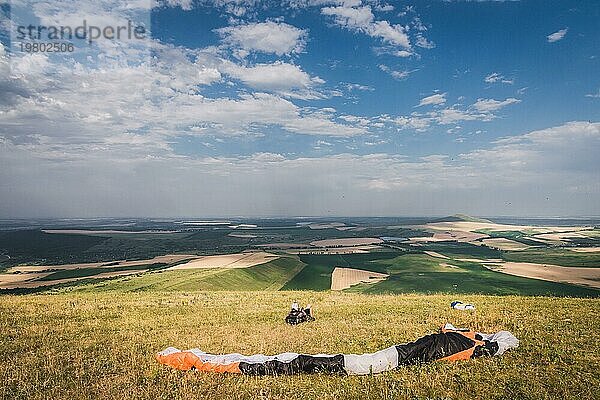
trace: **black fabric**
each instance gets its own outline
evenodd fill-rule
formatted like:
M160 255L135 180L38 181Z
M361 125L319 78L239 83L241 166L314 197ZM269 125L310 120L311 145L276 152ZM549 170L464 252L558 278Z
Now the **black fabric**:
M306 309L308 310L293 310L287 315L285 319L286 323L290 324L291 325L296 325L304 322L313 321L314 319L310 314L310 309Z
M445 333L432 334L423 337L414 342L395 346L398 352L398 365L407 365L437 360L468 349L474 347L476 342L456 332L447 332Z
M275 360L262 363L257 363L253 364L240 361L239 368L242 373L250 375L288 375L304 373L314 373L318 372L337 373L344 373L344 357L342 354L329 357L317 357L309 355L300 355L288 363Z
M484 345L480 345L476 346L472 355L471 358L473 358L485 356L491 356L495 355L499 348L498 342L484 341Z

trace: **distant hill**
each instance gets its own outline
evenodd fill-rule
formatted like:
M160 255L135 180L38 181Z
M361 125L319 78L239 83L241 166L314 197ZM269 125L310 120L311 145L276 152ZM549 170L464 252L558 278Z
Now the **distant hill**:
M473 217L463 214L456 214L454 215L445 217L433 220L432 222L458 222L462 221L469 222L473 222L492 223L492 221L485 219L481 218Z

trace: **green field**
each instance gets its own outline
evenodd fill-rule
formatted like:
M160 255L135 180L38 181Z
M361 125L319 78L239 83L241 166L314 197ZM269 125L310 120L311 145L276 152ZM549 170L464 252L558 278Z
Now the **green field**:
M480 246L468 243L456 242L439 242L437 243L426 243L419 247L419 250L424 251L433 251L441 253L452 258L482 258L499 259L503 257L503 253L502 251L484 246Z
M534 243L537 247L521 251L503 251L476 244L456 242L432 242L413 247L401 242L390 245L387 249L365 254L339 255L299 255L299 261L284 261L290 265L270 265L245 271L193 272L168 272L163 275L149 274L107 282L108 287L128 285L142 291L144 287L160 290L199 289L214 290L257 290L273 286L289 290L328 290L331 284L331 273L336 266L356 268L391 274L389 279L372 286L360 285L350 290L373 293L467 293L578 296L598 296L598 290L509 276L489 271L477 264L460 262L455 259L502 259L508 261L543 263L579 267L600 267L600 253L585 253ZM271 243L295 243L308 245L311 241L344 237L373 237L388 236L404 238L433 235L415 226L391 225L395 219L359 219L345 223L358 226L360 230L314 229L297 225L297 219L248 221L262 226L239 230L227 227L205 228L175 233L134 233L145 230L159 229L155 222L139 221L134 230L127 233L96 233L92 235L50 234L35 229L0 232L0 272L8 267L20 264L47 265L88 262L113 262L117 260L140 260L162 255L182 253L203 255L232 253L252 249ZM91 276L100 271L96 269L78 269L70 271L57 271L43 280ZM516 230L494 231L483 229L485 233L531 244L524 233ZM439 268L440 261L422 255L422 251L435 251L450 257L457 269ZM596 229L585 231L589 236L584 246L597 246ZM439 220L460 221L471 219L464 216L453 216ZM228 236L233 233L243 233L252 237L241 238ZM164 229L177 229L182 227L171 224ZM384 263L390 259L395 259L392 264Z
M374 294L402 294L413 293L428 294L443 293L459 295L471 294L594 297L600 297L600 290L574 285L519 277L492 271L475 262L467 262L450 259L446 260L419 253L408 253L400 251L381 251L361 254L285 256L263 264L241 269L200 269L167 271L163 270L91 283L86 282L74 283L73 291L186 291L205 290L209 291L256 290L297 290L328 291L331 286L331 276L335 267L347 267L389 274L386 280L373 284L359 284L345 291ZM82 274L86 270L59 271L54 274ZM439 264L449 264L455 267L443 266Z
M108 267L102 267L80 268L75 269L59 270L39 279L41 281L49 281L63 279L84 277L88 277L103 273L107 273L123 271L142 271L146 269L153 270L160 269L168 264L162 263L154 263L152 264L146 264L129 266L115 267L114 268Z
M521 251L510 251L504 253L503 258L508 261L514 261L551 264L564 266L579 267L600 267L600 253L590 253L576 252L569 249L562 249L548 248L546 249L529 249Z
M80 285L74 290L95 292L100 291L183 291L206 290L214 291L223 290L278 290L289 280L293 278L305 265L293 257L285 257L247 268L235 269L199 269L166 271L147 273L141 276L121 278L88 285Z
M474 231L477 233L483 233L488 235L493 238L504 238L516 241L527 245L539 247L543 245L537 241L529 239L528 237L535 233L535 230L528 230L526 229L522 231L499 231L491 229L482 229Z
M422 399L592 399L600 397L599 355L593 338L600 328L598 313L600 300L563 298L464 296L459 299L477 304L475 313L450 310L449 303L457 298L449 295L415 295L393 296L322 292L150 292L128 293L111 291L103 293L71 293L0 297L0 397L8 399L88 398L133 399L256 399L363 399L367 398ZM177 371L160 365L154 359L155 353L169 346L185 349L195 347L214 353L242 352L272 354L287 351L314 353L356 353L371 352L395 344L410 341L437 330L445 322L488 332L504 329L512 331L521 341L520 347L500 357L449 363L437 362L409 367L374 376L352 377L322 374L297 376L253 377ZM313 303L317 321L290 328L282 322L292 299Z
M440 258L435 258L424 255L405 255L392 260L382 261L387 267L390 278L372 285L362 284L347 290L369 293L438 293L475 294L553 296L600 297L600 290L572 285L518 277L489 270L477 263L452 260L446 262L459 268L440 267Z
M168 254L180 253L206 255L235 253L272 243L295 243L308 245L312 241L345 237L412 236L432 236L423 230L400 227L364 227L359 231L340 231L336 229L311 229L307 227L294 227L292 221L287 221L290 226L278 227L268 226L264 228L236 230L225 227L216 229L203 229L173 233L111 233L75 234L53 233L45 233L39 230L0 231L0 272L8 267L20 264L56 265L74 263L101 262L109 262L117 260L140 260ZM231 237L232 233L249 235L255 237ZM148 225L147 229L154 228Z
M229 237L230 230L205 231L168 234L107 234L103 236L96 234L91 236L78 234L46 233L36 230L0 232L0 254L10 254L10 259L1 260L0 271L4 268L20 264L31 264L54 265L73 263L102 262L111 262L117 260L135 260L146 259L167 254L180 253L189 253L205 255L233 253L242 251L248 248L250 239Z
M600 238L600 228L596 228L592 230L588 230L581 232L581 233L588 237L592 238L596 238L596 239Z
M353 268L390 274L386 280L373 284L361 284L346 290L353 292L376 293L420 293L429 294L438 293L516 295L534 295L596 297L600 296L600 290L572 285L525 278L504 274L486 269L478 263L436 258L424 254L389 252L375 252L366 254L326 255L301 255L300 260L307 264L301 272L283 286L282 290L328 290L331 285L331 275L335 266ZM460 254L464 251L464 243L442 249L439 245L430 247L449 255L454 251ZM495 250L483 248L480 252L495 254ZM445 262L458 267L452 268L439 265Z
M301 255L300 260L306 265L303 270L299 273L283 287L283 290L329 290L331 286L331 275L335 267L343 267L354 268L378 272L385 272L382 266L374 261L396 257L400 253L396 252L374 252L362 254L328 255Z
M133 291L220 290L261 290L270 289L327 291L331 286L331 276L335 267L347 267L389 274L389 279L372 285L361 284L348 289L353 292L376 293L421 293L426 294L443 293L466 294L533 295L589 297L600 297L600 290L579 286L518 277L488 270L476 262L464 262L457 259L484 259L489 258L570 266L598 267L600 263L600 253L580 253L568 249L552 248L530 249L522 251L503 251L467 243L446 242L442 243L429 243L416 247L401 245L396 249L386 248L368 253L348 254L304 254L296 256L281 254L282 258L265 264L243 269L193 270L165 271L165 264L110 268L110 263L101 268L83 268L68 270L58 270L40 280L49 281L56 279L91 277L100 272L151 269L148 273L102 281L80 281L62 285L73 285L79 290L120 290L124 288ZM447 256L448 260L425 255L422 251L434 251ZM13 290L20 293L44 291L38 288ZM451 264L455 268L439 265L444 263ZM78 238L68 246L80 243Z

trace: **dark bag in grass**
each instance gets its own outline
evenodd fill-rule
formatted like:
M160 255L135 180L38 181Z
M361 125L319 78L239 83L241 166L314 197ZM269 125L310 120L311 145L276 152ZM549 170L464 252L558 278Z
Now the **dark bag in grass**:
M307 305L304 309L300 307L297 302L293 302L289 314L285 317L285 322L291 325L296 325L301 323L306 322L314 321L314 317L312 315L311 306Z

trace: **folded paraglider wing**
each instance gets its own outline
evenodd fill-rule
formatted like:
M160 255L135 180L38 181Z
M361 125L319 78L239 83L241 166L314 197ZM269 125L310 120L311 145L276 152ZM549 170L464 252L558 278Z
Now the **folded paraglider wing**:
M182 370L196 370L208 372L219 372L240 373L250 375L285 375L320 372L327 373L343 373L351 375L362 375L387 371L401 366L440 360L453 361L485 356L501 355L504 351L518 346L518 341L510 332L504 331L488 335L475 332L443 329L441 333L424 336L413 342L389 347L378 352L360 355L352 354L329 355L325 354L309 355L289 352L272 356L258 355L247 356L235 353L223 355L208 354L198 349L183 351L171 347L157 354L157 360L161 363Z

